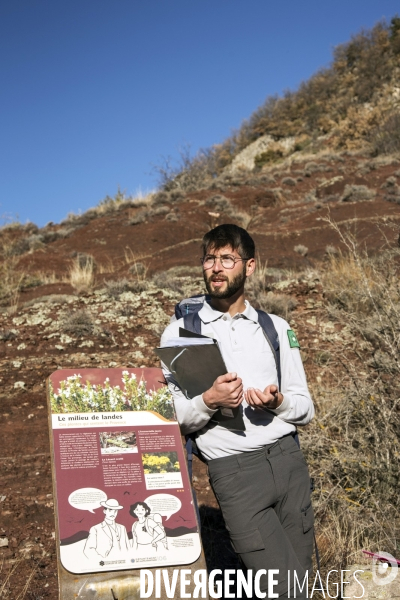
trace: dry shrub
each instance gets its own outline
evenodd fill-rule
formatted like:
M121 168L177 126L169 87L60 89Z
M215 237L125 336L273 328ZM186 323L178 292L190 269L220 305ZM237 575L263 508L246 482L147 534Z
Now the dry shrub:
M163 271L165 272L160 272L153 274L152 281L155 286L160 289L169 289L173 291L177 292L182 295L183 293L182 283L172 273Z
M129 273L134 276L134 280L129 282L129 289L136 293L140 293L147 290L148 286L147 275L149 266L140 261L140 256L134 254L130 248L125 249L125 259L126 263L130 265L129 268Z
M123 206L129 205L135 200L131 197L126 196L125 191L122 191L118 185L117 191L114 197L107 196L102 200L99 203L93 210L99 215L109 214L118 210Z
M276 315L288 320L291 312L295 309L297 305L297 301L289 295L281 294L276 293L272 291L270 291L264 294L260 294L258 297L258 302L261 309L268 313Z
M249 224L253 220L254 216L250 215L247 213L238 209L233 205L232 201L225 197L221 195L215 195L205 200L205 205L212 208L214 213L222 213L227 216L236 221L244 228L248 228ZM209 213L210 215L213 213Z
M136 225L150 221L155 212L153 209L149 208L145 208L138 211L137 211L135 215L129 219L128 223L131 225Z
M348 256L331 257L331 267L322 271L321 278L328 293L330 318L335 320L347 335L337 334L329 365L337 384L333 389L321 388L316 400L318 408L317 417L302 437L302 445L313 475L317 479L315 507L317 518L317 529L323 552L325 565L345 568L359 559L357 555L361 548L377 551L382 549L396 555L400 533L398 517L400 474L398 463L400 452L400 289L399 284L400 248L385 249L379 256L372 258L360 253L354 240L332 223L348 251Z
M10 341L16 338L16 334L11 330L7 329L0 329L0 341Z
M213 211L218 212L222 212L226 214L233 208L232 202L224 196L218 194L214 195L206 200L205 203L206 206L212 208Z
M140 293L147 290L149 286L148 287L148 282L144 280L135 280L131 283L130 287L131 291L135 293Z
M145 281L147 277L147 274L149 266L141 261L141 256L134 253L128 246L124 251L125 261L129 266L129 272L139 281Z
M172 211L165 215L165 220L173 222L177 222L181 217L181 213L178 211Z
M169 193L164 191L160 191L153 196L152 200L152 204L155 206L165 204L170 202L170 197Z
M397 179L395 176L391 176L386 179L386 181L382 184L381 188L386 189L390 189L397 186Z
M308 252L308 248L305 246L301 244L294 246L294 252L295 252L304 257L307 256Z
M107 292L109 296L116 299L123 293L129 290L131 282L128 279L124 278L119 280L110 280L105 282L106 284Z
M372 268L368 260L363 264L361 269L359 262L353 255L349 254L345 255L339 251L333 252L329 249L329 262L323 277L324 290L326 297L333 307L336 306L347 311L367 314L371 312L372 306L370 297L363 293L366 283L371 287L375 287Z
M95 264L92 256L88 255L83 255L81 254L74 260L69 270L69 280L71 285L79 292L87 292L91 290L94 284L95 276Z
M294 178L290 177L284 177L282 180L282 184L288 185L291 186L295 186L296 184L296 180Z
M297 303L295 299L288 295L276 293L272 291L268 291L267 276L268 271L267 266L267 262L262 262L257 256L256 269L252 276L247 279L246 286L246 293L250 301L266 312L280 316L287 320L292 310L296 309Z
M257 255L256 266L254 273L246 280L246 293L251 301L258 304L258 300L259 296L265 293L267 284L267 261L262 261L259 255Z
M73 335L77 337L89 336L98 333L98 330L91 315L84 309L82 309L72 313L63 320L60 327L63 332Z
M325 251L327 255L336 255L338 254L338 250L335 246L331 245L327 245L325 248Z
M214 178L219 170L218 157L218 153L213 149L201 149L194 155L191 154L190 146L186 145L179 149L179 157L178 161L174 161L171 157L161 157L161 162L157 165L153 165L153 169L157 176L159 184L164 191L169 192L188 192L203 188L209 182Z
M381 187L381 188L385 189L386 193L384 199L390 202L400 203L400 187L397 183L397 178L394 176L392 176L387 178L385 182Z
M372 200L376 194L375 190L371 189L364 185L351 185L347 184L342 195L340 199L342 202L346 202L351 201L351 202L358 201Z
M370 142L371 142L374 154L389 154L397 152L400 150L400 112L394 112L388 116L384 122L379 124L372 132L369 137Z
M273 188L270 190L266 190L272 193L275 203L275 205L280 206L284 205L286 202L286 194L290 191L288 190L285 192L281 187L275 187L277 188Z
M148 267L141 262L138 262L134 261L129 268L129 272L136 276L139 279L145 279L148 268Z

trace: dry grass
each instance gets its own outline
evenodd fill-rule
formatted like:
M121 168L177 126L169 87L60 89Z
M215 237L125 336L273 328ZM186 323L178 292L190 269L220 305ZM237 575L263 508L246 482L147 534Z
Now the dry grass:
M18 559L9 569L7 573L3 573L4 565L4 561L1 566L0 571L0 576L2 576L2 581L0 581L0 597L15 598L15 600L22 600L25 598L31 587L32 581L35 576L39 566L36 564L30 568L23 586L17 594L15 587L12 581L13 576L23 567L25 562L24 559Z
M275 292L268 288L267 278L268 272L267 262L262 262L258 255L256 263L256 270L246 283L246 292L250 300L256 307L261 309L268 313L274 314L288 320L291 312L297 307L297 301L289 295Z
M2 231L2 234L0 242L0 303L9 307L9 312L15 312L17 305L22 282L25 277L25 273L18 268L18 257L12 252L13 246L13 241L7 234L7 232Z
M127 278L123 278L119 280L110 280L105 282L107 290L109 296L116 299L123 293L130 289L130 282Z
M347 255L331 256L328 266L323 269L320 276L328 297L327 316L339 325L341 333L336 336L333 347L323 360L337 385L316 387L317 418L302 435L302 445L313 475L317 480L315 505L317 520L317 529L325 567L344 568L360 559L360 549L384 550L397 556L400 542L399 495L400 473L398 463L400 452L400 288L399 284L400 248L386 248L379 256L372 258L360 252L354 239L333 224L347 250Z
M149 267L149 264L142 263L143 255L141 254L136 254L130 249L132 248L126 247L124 253L125 262L129 267L129 271L135 276L137 280L145 281L147 279L147 275Z
M93 257L87 255L84 261L81 260L79 256L74 260L69 270L69 280L71 285L76 289L78 293L90 291L93 287L95 282L94 263Z

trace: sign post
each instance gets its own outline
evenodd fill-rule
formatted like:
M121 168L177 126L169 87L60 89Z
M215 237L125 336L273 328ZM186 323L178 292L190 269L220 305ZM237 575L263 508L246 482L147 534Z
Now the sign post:
M175 415L172 398L165 386L161 369L147 368L143 369L98 369L58 370L49 377L47 386L50 421L50 436L55 507L60 599L131 600L143 597L181 598L180 570L188 570L186 593L194 588L194 572L206 568L180 431ZM149 592L149 584L154 588L150 596L142 595Z

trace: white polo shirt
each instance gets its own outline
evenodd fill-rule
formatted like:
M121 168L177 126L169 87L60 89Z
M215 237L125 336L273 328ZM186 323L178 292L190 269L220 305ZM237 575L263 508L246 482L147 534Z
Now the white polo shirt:
M278 334L280 342L280 352L283 402L277 409L269 410L250 407L244 400L241 406L246 430L242 432L229 430L222 426L209 423L210 418L216 411L209 409L204 402L201 394L190 400L171 383L170 388L174 398L176 412L183 434L197 431L197 445L207 460L229 455L258 449L267 444L273 443L282 437L295 431L296 425L303 425L308 423L314 415L314 408L308 389L299 349L290 347L288 333L290 326L285 320L274 315L270 315ZM202 333L218 341L228 372L236 372L243 381L244 390L251 387L263 390L270 384L278 384L277 372L274 356L258 320L257 313L246 300L244 312L231 317L229 313L221 313L205 303L199 313ZM161 346L167 346L170 338L179 337L179 327L184 327L183 318L171 323L164 332L161 339ZM163 367L167 380L171 374Z

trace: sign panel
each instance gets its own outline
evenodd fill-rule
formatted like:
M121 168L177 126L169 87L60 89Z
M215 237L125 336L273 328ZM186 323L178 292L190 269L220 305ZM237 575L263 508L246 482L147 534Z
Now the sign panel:
M78 574L190 564L197 560L202 551L179 426L175 418L172 399L167 389L161 385L162 374L160 369L83 369L57 371L50 376L48 390L51 409L51 428L60 556L62 566L68 571Z

